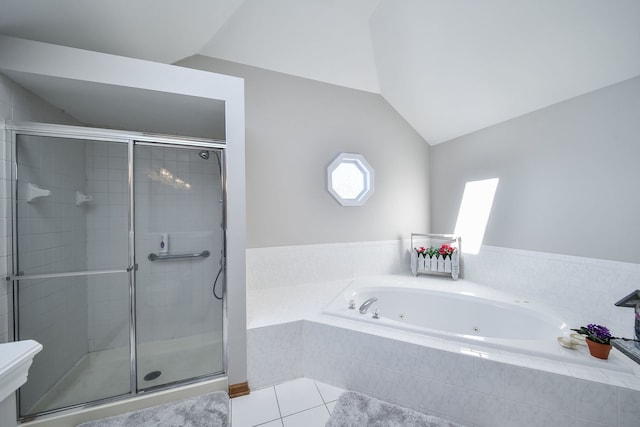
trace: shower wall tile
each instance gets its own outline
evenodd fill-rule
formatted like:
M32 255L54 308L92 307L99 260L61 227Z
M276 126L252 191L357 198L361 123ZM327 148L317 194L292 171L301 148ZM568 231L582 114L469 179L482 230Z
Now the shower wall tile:
M48 353L41 355L35 360L30 371L30 377L38 381L30 381L32 389L24 392L25 400L29 399L28 394L35 395L43 392L60 378L66 370L71 365L83 354L86 334L86 299L81 283L75 280L64 283L52 280L48 284L22 281L20 285L25 297L21 301L21 339L34 338L43 344ZM84 171L83 162L78 163L74 172L69 166L73 154L64 149L55 152L47 146L46 157L35 156L33 164L23 165L23 169L35 179L52 189L52 196L48 203L28 206L23 202L21 212L28 215L21 230L22 246L27 252L23 258L25 272L38 272L50 267L56 261L61 268L69 268L77 266L73 258L85 259L82 250L69 250L79 240L84 241L84 231L77 235L73 220L64 221L69 204L69 188L83 179ZM70 124L79 124L76 120L48 104L40 98L0 74L0 120L31 121ZM6 157L7 142L3 131L0 137L0 276L6 276L11 269L12 258L7 254L8 244L7 238L11 232L9 221L9 205L11 197L10 162ZM3 280L0 286L0 343L10 339L9 329L14 323L9 317L9 282ZM52 352L53 347L57 348L58 353Z
M221 303L213 297L213 285L219 266L222 237L220 206L221 192L215 156L203 161L193 149L178 153L179 150L146 147L135 150L136 210L136 245L138 269L136 283L138 339L142 342L171 339L188 335L222 332ZM128 221L127 150L125 145L112 143L96 143L88 146L86 162L91 166L88 177L88 189L94 197L92 209L87 219L89 231L87 252L90 266L94 268L108 266L121 269L127 267ZM117 292L118 298L101 289L101 284L90 282L90 310L94 312L91 340L95 350L128 345L128 333L124 335L116 322L96 324L101 315L121 310L122 304L128 304L128 293ZM166 262L151 262L146 258L149 253L158 253L159 235L164 232L169 232L169 253L191 253L209 250L212 255L207 259ZM175 178L192 186L188 190L176 184ZM163 178L162 171L172 174L174 180ZM222 293L223 276L219 280L217 292Z
M7 226L9 214L7 200L10 195L7 190L7 186L9 182L10 176L8 172L6 155L7 149L7 145L5 140L6 132L0 132L0 200L4 201L0 209L0 243L3 247L7 246L6 236L8 227ZM9 313L8 290L9 282L2 280L0 284L0 344L9 341L9 331L10 325L8 317ZM0 73L0 120L12 120L12 82ZM0 277L7 275L8 261L8 256L0 256Z
M123 270L128 267L128 206L126 202L126 193L123 193L122 184L127 178L127 171L121 169L115 170L109 169L109 160L112 158L121 160L127 156L128 149L127 144L103 142L86 142L85 161L87 165L87 175L86 194L92 196L92 201L86 205L87 237L87 268L91 270L104 270L108 269ZM92 276L88 277L88 338L91 352L127 346L129 342L129 279L126 273L112 275ZM122 195L125 202L121 202Z
M83 145L75 141L42 137L20 136L17 148L20 185L33 184L51 191L49 196L26 202L23 191L19 193L17 216L19 228L19 268L25 274L54 273L86 270L86 229L85 214L75 204L75 190L84 189L86 178ZM43 345L42 355L34 360L30 373L31 381L23 387L22 405L26 407L34 403L61 378L76 363L87 353L87 300L86 277L74 277L19 281L20 307L19 339L34 339Z

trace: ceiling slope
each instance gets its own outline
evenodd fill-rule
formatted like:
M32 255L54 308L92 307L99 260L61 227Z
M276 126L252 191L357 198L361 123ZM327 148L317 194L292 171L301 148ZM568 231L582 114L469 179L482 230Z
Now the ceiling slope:
M381 93L430 144L436 144L635 76L640 74L640 1L624 0L613 3L594 0L543 0L529 1L491 0L469 2L464 0L405 0L401 1L383 0L371 18L371 30Z
M243 0L185 0L177 1L155 0L68 0L50 1L28 0L0 0L0 34L32 40L165 63L172 63L196 53L215 33L238 7Z
M171 0L58 0L54 2L0 0L0 34L108 53L168 63L196 54L201 54L334 84L381 94L430 144L437 144L573 97L640 75L640 0L618 0L609 3L599 0L445 0L186 0L179 2Z
M378 93L379 89L369 28L369 18L379 1L357 0L342 1L320 0L245 0L232 16L199 53L204 55L349 87Z

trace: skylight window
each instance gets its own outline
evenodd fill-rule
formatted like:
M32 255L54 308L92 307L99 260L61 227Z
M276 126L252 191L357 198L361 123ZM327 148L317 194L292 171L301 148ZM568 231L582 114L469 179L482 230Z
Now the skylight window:
M492 207L499 180L499 178L493 178L491 179L476 181L470 181L466 183L459 211L455 229L455 235L462 237L462 249L464 253L474 254L478 254L483 241L489 217Z

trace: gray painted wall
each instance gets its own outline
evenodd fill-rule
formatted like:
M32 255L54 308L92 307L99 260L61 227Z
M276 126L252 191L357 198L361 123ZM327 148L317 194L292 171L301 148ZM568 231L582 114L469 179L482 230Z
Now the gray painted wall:
M640 77L636 77L438 145L431 148L431 191L432 231L437 232L453 231L465 183L470 181L496 177L500 179L483 244L496 246L638 263L640 259L640 137Z
M239 64L196 55L181 61L178 65L245 78L247 213L247 248L311 244L369 241L408 238L410 233L428 231L429 221L429 146L380 95L341 87ZM375 170L375 192L363 207L341 207L326 190L326 168L340 151L361 153Z

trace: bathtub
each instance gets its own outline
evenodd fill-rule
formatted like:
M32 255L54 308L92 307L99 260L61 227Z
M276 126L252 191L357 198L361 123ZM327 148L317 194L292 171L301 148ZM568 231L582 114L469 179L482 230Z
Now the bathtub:
M462 279L457 281L434 277L400 277L386 276L385 278L355 279L323 310L323 314L365 323L382 328L417 334L471 346L489 354L492 350L526 355L626 372L632 372L631 366L623 355L613 352L607 362L585 356L585 352L562 348L556 338L572 334L571 328L580 326L574 321L566 320L548 308ZM365 301L374 297L378 300L370 306L366 314L360 314L359 307ZM353 309L349 307L351 300L355 303ZM379 318L373 318L377 310Z

